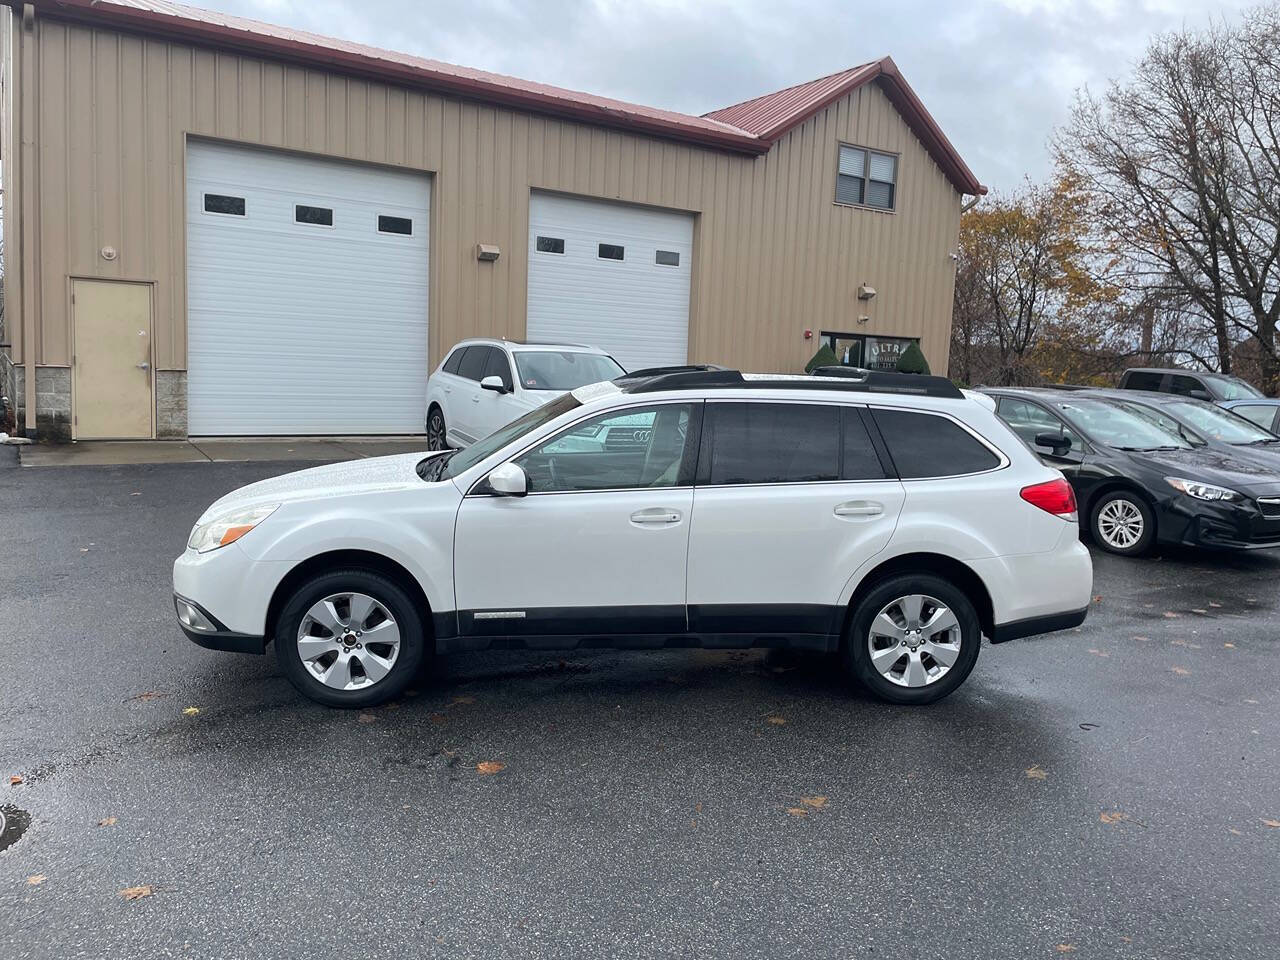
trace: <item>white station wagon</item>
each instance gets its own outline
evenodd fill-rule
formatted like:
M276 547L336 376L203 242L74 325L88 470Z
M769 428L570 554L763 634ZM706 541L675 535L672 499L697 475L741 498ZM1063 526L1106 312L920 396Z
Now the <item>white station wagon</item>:
M282 669L303 694L335 706L366 706L401 694L433 653L503 647L793 647L841 653L847 672L887 701L926 704L954 691L973 669L984 633L995 643L1081 624L1091 599L1092 562L1079 542L1075 499L1061 473L1045 466L991 411L940 378L874 373L860 379L744 375L727 369L675 368L579 388L536 409L462 451L387 457L314 468L251 484L217 501L201 516L174 567L175 607L184 632L205 648L261 653L272 640Z

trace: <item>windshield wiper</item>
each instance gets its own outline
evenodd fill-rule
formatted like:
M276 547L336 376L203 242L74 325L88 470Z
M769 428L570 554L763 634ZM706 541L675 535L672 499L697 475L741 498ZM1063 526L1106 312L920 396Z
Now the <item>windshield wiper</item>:
M457 450L422 460L417 466L417 472L421 479L428 482L436 482L442 479L445 467L451 458L456 455Z
M1256 445L1267 444L1280 443L1280 438L1268 437L1270 438L1260 438L1256 440L1248 442L1248 445Z

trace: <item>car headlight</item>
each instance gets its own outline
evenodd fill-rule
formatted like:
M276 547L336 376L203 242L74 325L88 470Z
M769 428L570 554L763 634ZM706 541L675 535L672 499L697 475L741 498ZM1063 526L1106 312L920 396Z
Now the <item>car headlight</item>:
M1209 501L1230 501L1240 499L1241 495L1236 491L1220 486L1174 477L1166 477L1166 482L1175 489L1187 495L1197 499Z
M234 542L252 530L278 508L280 504L266 504L219 515L203 523L198 523L192 530L187 547L201 553L207 552Z

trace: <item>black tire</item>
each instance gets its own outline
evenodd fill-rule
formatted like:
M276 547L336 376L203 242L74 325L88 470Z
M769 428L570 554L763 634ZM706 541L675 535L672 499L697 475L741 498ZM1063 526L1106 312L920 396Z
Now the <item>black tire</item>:
M1126 489L1120 489L1106 492L1097 498L1090 511L1090 532L1093 540L1104 551L1123 556L1141 556L1149 553L1154 545L1156 534L1156 521L1151 507L1141 495ZM1124 516L1134 516L1133 510L1140 517L1141 535L1131 543L1125 543L1115 530L1114 524L1108 532L1102 528L1104 510L1113 516L1117 510Z
M439 406L433 404L429 410L426 424L427 444L429 450L435 451L448 449L447 436L447 428L443 413Z
M427 641L417 605L401 585L381 573L354 568L336 570L313 577L299 586L283 606L275 624L274 645L281 670L298 691L316 701L333 707L362 708L385 702L401 695L418 674L425 662ZM360 593L372 598L385 607L399 628L399 649L389 673L367 686L348 690L327 686L304 665L298 642L298 632L304 617L313 605L330 596L343 593Z
M897 704L921 705L935 702L956 690L967 678L978 658L981 641L981 629L975 608L967 595L960 588L938 575L924 573L894 575L878 583L860 597L853 608L843 646L844 663L851 675L880 699ZM872 622L884 608L896 600L914 595L933 598L950 608L957 622L959 633L959 652L955 661L938 678L919 687L904 686L884 677L871 661L870 638ZM934 667L941 668L940 662L930 660Z

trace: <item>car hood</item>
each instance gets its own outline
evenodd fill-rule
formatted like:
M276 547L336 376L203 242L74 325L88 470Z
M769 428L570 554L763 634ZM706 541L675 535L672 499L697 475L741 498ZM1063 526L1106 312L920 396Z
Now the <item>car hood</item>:
M417 475L416 467L423 459L440 453L425 452L369 458L303 469L246 485L224 496L209 506L201 517L201 522L232 509L246 508L265 503L281 503L398 489L411 485L429 486Z
M1228 487L1253 496L1280 494L1280 461L1273 465L1249 456L1208 448L1196 448L1189 450L1154 451L1132 454L1147 462L1154 469L1163 471L1166 476L1177 476Z

